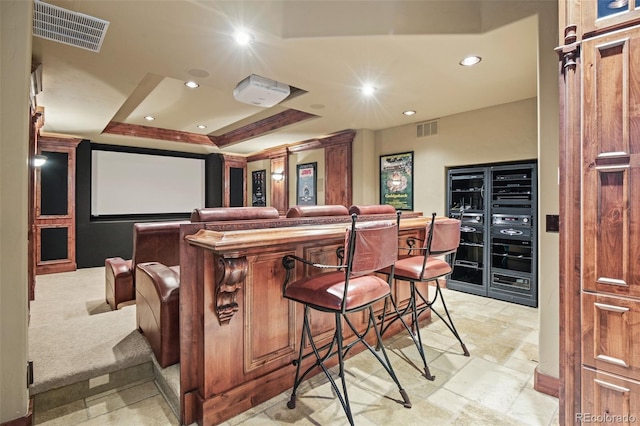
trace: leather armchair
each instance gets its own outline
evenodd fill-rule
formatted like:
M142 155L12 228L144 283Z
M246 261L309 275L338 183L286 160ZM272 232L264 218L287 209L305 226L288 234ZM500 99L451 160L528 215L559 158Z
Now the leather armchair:
M169 267L157 262L149 262L136 265L136 315L137 327L145 336L149 343L160 366L165 368L178 362L180 358L179 301L179 292L180 280L179 267Z
M105 297L112 310L117 309L119 304L135 299L135 268L138 263L156 261L171 266L179 265L179 244L180 224L190 223L186 221L176 221L174 222L161 222L139 223L134 224L133 235L133 255L131 260L125 260L120 257L109 258L105 260Z

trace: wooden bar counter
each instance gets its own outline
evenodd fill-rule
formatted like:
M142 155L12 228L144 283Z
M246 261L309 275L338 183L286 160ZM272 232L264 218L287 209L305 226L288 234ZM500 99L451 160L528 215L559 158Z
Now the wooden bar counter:
M291 388L294 375L293 361L296 357L303 310L293 302L282 297L282 287L285 277L282 257L289 254L312 259L317 263L337 264L336 249L342 246L351 217L345 217L343 223L336 223L260 229L217 231L209 224L184 224L181 230L180 338L180 391L182 424L212 425L220 423ZM401 219L400 246L406 248L406 236L423 238L426 223L431 219L422 216ZM312 312L312 327L320 345L331 340L334 328L332 315ZM400 291L393 289L399 303L408 299L408 286L402 286ZM352 320L364 326L364 315L358 312ZM295 278L301 278L309 272L299 265ZM398 332L402 324L398 322L398 327L390 330L389 335ZM358 344L350 355L362 350ZM289 410L283 402L281 410ZM381 301L378 308L380 314L383 306ZM371 332L372 343L376 336Z

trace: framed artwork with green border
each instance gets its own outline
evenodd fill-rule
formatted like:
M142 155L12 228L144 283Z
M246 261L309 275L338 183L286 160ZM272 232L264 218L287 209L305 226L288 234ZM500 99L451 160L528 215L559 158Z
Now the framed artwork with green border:
M398 210L413 210L414 206L413 199L413 151L403 153L380 155L380 204L390 204Z

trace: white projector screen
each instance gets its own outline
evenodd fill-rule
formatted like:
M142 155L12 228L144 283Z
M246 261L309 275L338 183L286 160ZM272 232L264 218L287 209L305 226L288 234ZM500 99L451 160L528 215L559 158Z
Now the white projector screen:
M92 150L91 212L91 216L149 214L190 213L193 209L205 206L205 159L166 156L112 151Z

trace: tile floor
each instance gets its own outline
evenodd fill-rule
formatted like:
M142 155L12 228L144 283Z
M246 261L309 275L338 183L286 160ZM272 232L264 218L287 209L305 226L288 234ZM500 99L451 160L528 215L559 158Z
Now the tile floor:
M384 341L396 373L411 399L412 409L402 407L397 389L386 373L369 352L363 352L346 361L349 395L356 425L558 425L558 399L533 391L533 371L537 364L538 311L532 308L444 289L444 295L458 329L472 355L464 358L457 341L439 319L423 325L422 330L431 373L437 377L434 381L425 380L420 371L421 361L410 338L403 332ZM34 411L35 425L176 425L180 424L152 380L131 385L44 412ZM225 422L224 426L293 424L300 425L345 425L347 421L339 402L335 399L326 377L321 373L300 386L296 408L292 410L285 407L291 392L285 392L260 405Z

